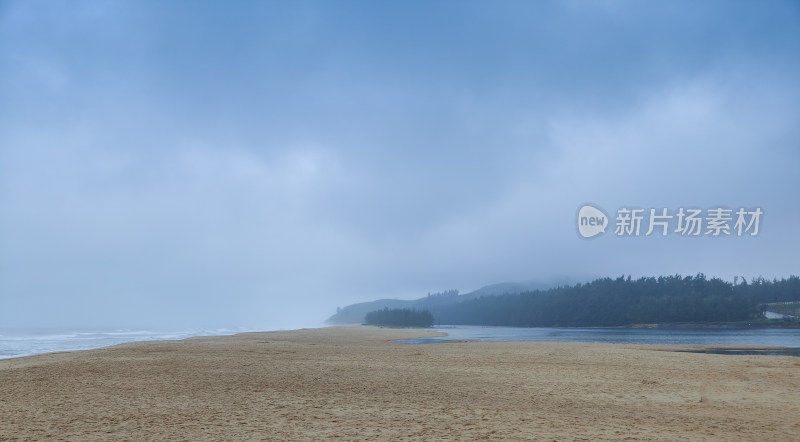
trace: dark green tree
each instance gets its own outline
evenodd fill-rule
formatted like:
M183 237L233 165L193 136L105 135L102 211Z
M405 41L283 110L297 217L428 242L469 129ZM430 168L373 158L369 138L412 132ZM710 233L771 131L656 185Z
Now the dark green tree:
M365 323L371 325L377 325L403 327L421 327L425 328L433 326L434 317L428 310L418 311L411 309L391 309L385 308L383 309L370 312L365 315Z

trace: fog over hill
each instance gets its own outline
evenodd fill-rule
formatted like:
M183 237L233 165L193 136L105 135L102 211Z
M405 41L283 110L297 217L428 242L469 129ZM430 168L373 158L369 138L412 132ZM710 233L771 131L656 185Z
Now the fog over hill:
M352 304L342 308L337 308L337 312L325 321L329 324L359 324L364 322L364 317L369 312L386 308L393 309L400 309L407 308L421 310L459 303L468 300L491 296L522 293L537 290L542 290L563 285L570 284L570 278L558 278L549 283L537 282L511 282L491 284L470 292L463 294L454 289L436 293L430 293L423 297L411 300L389 299L382 299Z
M599 278L589 282L543 289L534 285L516 284L498 284L461 296L454 290L435 294L413 301L384 300L347 306L328 320L334 323L363 321L362 313L385 309L412 309L425 312L433 317L433 323L439 325L465 325L531 327L614 327L656 324L671 326L682 324L701 324L705 326L744 327L798 327L796 316L791 312L786 312L778 318L786 321L769 321L768 311L776 312L774 305L786 306L800 301L800 278L794 275L787 278L768 280L764 278L739 279L729 282L700 273L693 276L671 275L667 276L633 278L622 276L615 278Z

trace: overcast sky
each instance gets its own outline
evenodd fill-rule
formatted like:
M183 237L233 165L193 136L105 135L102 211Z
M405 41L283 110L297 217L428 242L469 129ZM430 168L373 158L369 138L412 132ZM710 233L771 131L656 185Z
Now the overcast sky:
M698 273L730 279L735 275L777 277L800 273L800 4L796 1L553 2L195 1L0 1L0 326L72 325L278 328L318 324L342 305L380 298L413 298L451 287L465 292L496 282ZM577 210L586 202L604 210L613 224L619 208L742 208L763 210L758 234L686 237L672 231L667 235L614 235L614 226L591 240L577 234Z

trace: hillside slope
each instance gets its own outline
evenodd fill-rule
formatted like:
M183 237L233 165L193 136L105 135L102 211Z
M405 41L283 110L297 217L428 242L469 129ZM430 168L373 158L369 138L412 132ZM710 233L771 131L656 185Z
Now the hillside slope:
M337 310L337 313L328 318L325 322L332 325L345 324L363 324L365 316L369 312L386 308L391 309L402 309L406 308L420 310L429 310L434 311L439 307L457 304L464 301L490 296L521 293L534 290L542 290L551 287L552 285L535 282L526 283L501 283L489 285L465 294L458 294L458 290L452 290L441 293L433 294L413 300L383 299L353 304Z

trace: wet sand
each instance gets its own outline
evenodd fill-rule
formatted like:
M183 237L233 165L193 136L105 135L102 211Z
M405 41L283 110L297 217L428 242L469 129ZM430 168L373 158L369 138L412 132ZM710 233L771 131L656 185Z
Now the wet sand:
M800 440L800 358L784 356L736 356L665 351L665 347L625 345L537 342L481 342L409 345L389 341L435 335L431 332L352 326L282 332L250 333L233 336L128 344L104 349L0 360L0 440L68 439L73 440L381 440L385 439L454 440L553 440Z

